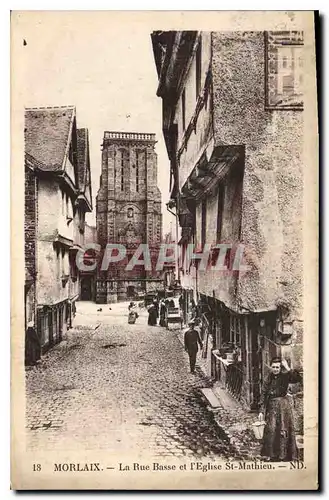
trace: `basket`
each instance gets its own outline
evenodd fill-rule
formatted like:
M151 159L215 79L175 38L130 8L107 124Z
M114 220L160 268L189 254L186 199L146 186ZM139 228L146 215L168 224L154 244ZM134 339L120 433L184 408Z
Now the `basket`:
M259 420L252 424L252 428L256 439L259 440L260 440L263 438L264 430L266 423L264 420L259 421Z

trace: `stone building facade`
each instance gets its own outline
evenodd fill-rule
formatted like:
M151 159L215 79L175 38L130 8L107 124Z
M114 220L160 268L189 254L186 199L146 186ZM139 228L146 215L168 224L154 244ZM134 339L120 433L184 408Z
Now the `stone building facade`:
M157 185L157 155L155 151L155 134L141 133L105 132L102 147L102 170L99 189L96 202L96 221L98 242L103 252L107 244L116 243L122 244L127 249L126 258L120 262L110 265L106 271L97 270L96 301L100 303L107 303L134 297L139 294L153 290L162 289L163 285L161 274L156 272L152 264L152 270L147 270L142 266L137 266L129 272L125 267L140 244L148 244L153 265L156 257L162 234L161 193Z
M88 129L77 129L76 112L73 106L28 108L25 113L25 300L25 326L33 327L39 337L42 353L61 340L67 329L71 327L75 311L75 303L80 294L80 274L75 262L76 252L84 246L85 213L92 210L91 177L90 173Z
M261 388L272 356L281 355L289 359L293 367L302 369L303 311L302 255L303 251L303 68L303 32L205 32L187 31L183 32L153 32L152 41L159 82L157 94L163 100L163 130L174 182L171 197L176 206L181 228L180 251L181 280L187 302L198 303L206 331L204 356L208 359L209 374L221 382L242 402L252 408L257 408ZM202 252L207 243L210 247L209 264L217 263L219 242L234 245L226 254L224 262L227 271L217 271L211 265L205 270L199 269L199 260L195 257L191 263L185 257L188 244L192 244ZM233 265L237 244L244 244L244 265L250 266L247 272L234 271ZM302 425L302 389L296 386L294 399L298 417L298 430Z

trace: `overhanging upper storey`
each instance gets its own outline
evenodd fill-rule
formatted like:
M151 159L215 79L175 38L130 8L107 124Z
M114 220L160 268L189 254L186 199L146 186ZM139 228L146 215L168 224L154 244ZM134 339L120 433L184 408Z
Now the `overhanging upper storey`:
M244 150L243 146L218 146L213 149L211 156L208 159L206 152L202 155L184 184L181 189L182 197L188 199L193 198L197 199L202 197L213 189L235 166L243 157Z

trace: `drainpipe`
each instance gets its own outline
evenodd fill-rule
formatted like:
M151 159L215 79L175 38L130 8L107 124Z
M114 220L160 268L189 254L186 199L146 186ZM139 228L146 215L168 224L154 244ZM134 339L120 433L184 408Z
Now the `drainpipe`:
M177 193L176 200L176 235L177 255L177 259L176 257L177 263L177 280L179 284L180 286L181 284L180 276L179 257L179 248L178 244L179 226L179 221L178 217L179 211L179 188Z
M169 207L169 203L166 204L167 209L169 213L170 213L175 217L175 221L176 243L177 250L175 262L175 275L176 279L180 284L180 273L179 264L178 245L178 219L177 196L176 201L176 213L173 212Z

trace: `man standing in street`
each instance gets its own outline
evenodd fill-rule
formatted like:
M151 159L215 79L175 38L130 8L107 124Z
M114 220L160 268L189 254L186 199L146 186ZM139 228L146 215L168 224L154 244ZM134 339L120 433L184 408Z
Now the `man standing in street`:
M184 339L185 349L189 356L190 366L190 370L193 374L195 371L196 358L198 350L198 343L202 350L203 345L198 331L194 327L195 323L193 320L188 323L189 329L185 332Z

